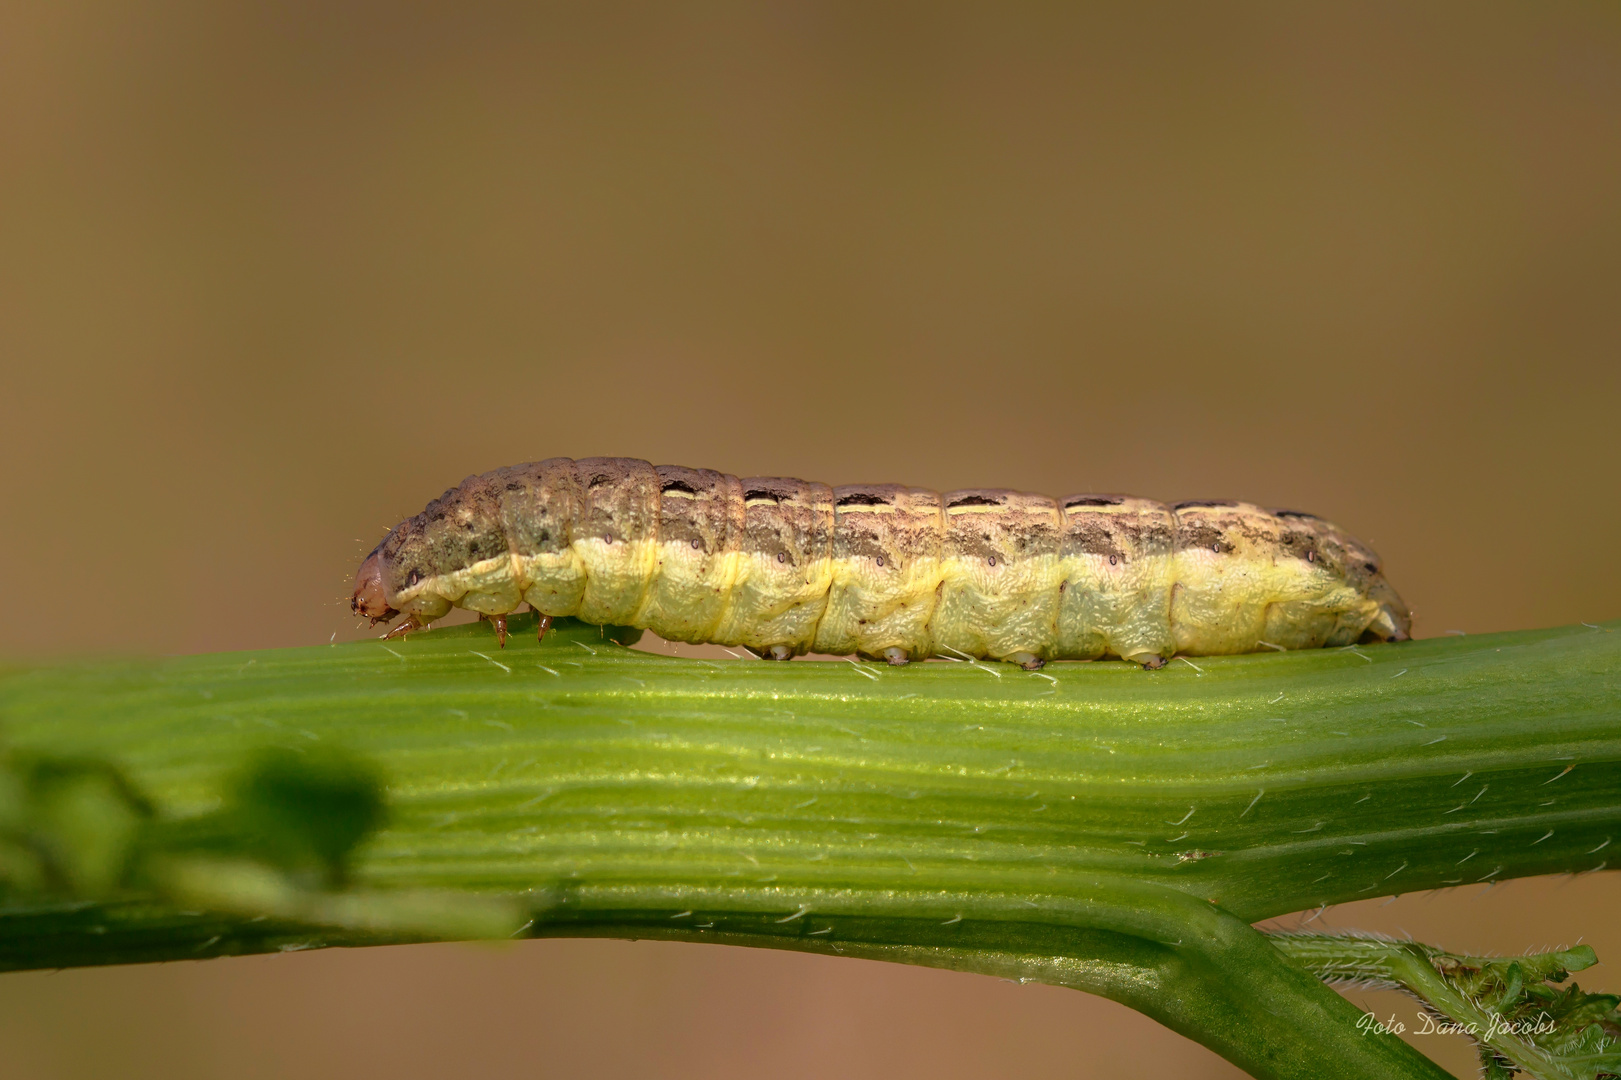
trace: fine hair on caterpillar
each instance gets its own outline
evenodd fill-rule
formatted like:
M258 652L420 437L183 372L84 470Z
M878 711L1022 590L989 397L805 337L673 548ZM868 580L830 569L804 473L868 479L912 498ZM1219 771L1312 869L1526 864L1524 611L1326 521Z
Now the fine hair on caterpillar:
M421 628L459 606L491 619L504 645L506 616L527 602L541 617L541 634L552 616L650 629L668 640L738 646L784 661L807 652L870 657L899 664L936 655L1006 660L1033 670L1048 661L1120 657L1154 669L1174 655L1216 655L1408 639L1411 613L1384 578L1379 556L1341 529L1311 514L1228 501L1164 503L1126 496L1085 494L1059 499L1001 489L938 492L892 484L828 485L788 478L749 478L622 457L525 463L469 478L396 527L361 563L350 605L375 625L405 615L390 637Z

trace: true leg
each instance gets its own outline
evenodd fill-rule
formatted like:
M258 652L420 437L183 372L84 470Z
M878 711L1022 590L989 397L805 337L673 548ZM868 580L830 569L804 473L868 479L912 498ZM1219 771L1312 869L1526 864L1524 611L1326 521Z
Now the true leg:
M383 640L388 640L397 637L405 637L411 632L425 628L426 624L417 615L413 614L407 616L405 620L391 629L383 636Z

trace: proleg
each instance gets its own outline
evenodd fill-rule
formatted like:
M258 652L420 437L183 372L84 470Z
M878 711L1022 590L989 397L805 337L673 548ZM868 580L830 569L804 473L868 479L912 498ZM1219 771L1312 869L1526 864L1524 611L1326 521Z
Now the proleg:
M357 570L352 609L377 624L405 616L391 634L422 628L457 606L481 613L504 629L504 616L526 603L541 615L650 629L668 640L739 646L778 660L813 652L904 662L932 657L1005 660L1033 668L1050 661L1117 657L1155 668L1171 658L1407 640L1411 613L1385 578L1379 556L1344 531L1310 514L1223 501L1166 504L1127 496L1082 494L1060 499L993 488L941 493L891 484L838 487L789 478L748 478L618 457L528 463L469 478L390 531Z

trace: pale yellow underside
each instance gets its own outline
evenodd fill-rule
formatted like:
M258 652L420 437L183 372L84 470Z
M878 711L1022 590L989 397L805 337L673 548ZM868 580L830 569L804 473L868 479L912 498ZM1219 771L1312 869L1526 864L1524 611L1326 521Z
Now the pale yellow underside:
M502 615L527 602L546 615L574 615L592 623L648 627L667 639L744 646L759 652L781 644L796 652L879 655L894 647L915 658L934 655L1005 658L1024 653L1048 659L1223 654L1353 643L1378 612L1378 605L1304 560L1243 548L1221 555L1199 549L1111 562L1103 555L1041 556L1011 563L962 558L918 559L899 571L867 559L825 559L797 568L762 553L710 553L676 542L587 539L556 555L499 557L426 580L400 597L399 607L432 620L455 606Z

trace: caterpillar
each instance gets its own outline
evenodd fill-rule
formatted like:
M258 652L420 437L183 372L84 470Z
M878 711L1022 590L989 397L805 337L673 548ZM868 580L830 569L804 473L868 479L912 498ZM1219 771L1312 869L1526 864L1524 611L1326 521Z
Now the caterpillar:
M421 629L459 605L491 620L505 644L507 615L526 602L540 615L542 636L551 616L650 629L668 640L738 646L780 661L810 652L883 659L895 664L936 656L1010 661L1033 671L1048 661L1119 657L1153 669L1172 657L1334 646L1408 639L1411 613L1384 578L1377 554L1341 529L1311 514L1228 501L1160 502L1118 495L1076 495L1061 500L996 488L938 492L885 483L836 487L790 478L751 478L623 458L549 459L471 476L388 533L357 570L351 607L375 625L406 616L386 637Z

